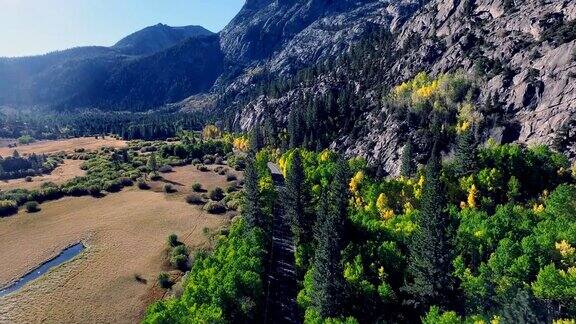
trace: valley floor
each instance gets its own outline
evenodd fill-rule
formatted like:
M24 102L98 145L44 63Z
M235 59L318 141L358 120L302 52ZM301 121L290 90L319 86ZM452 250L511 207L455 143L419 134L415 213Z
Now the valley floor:
M57 268L13 294L0 298L0 323L56 322L60 323L81 322L133 323L141 319L148 304L156 298L162 297L163 291L155 287L157 273L168 270L164 256L167 235L174 233L193 250L208 245L208 239L203 233L204 228L215 229L225 224L228 218L224 216L212 216L203 212L200 208L188 205L183 199L167 199L166 195L150 191L141 191L134 188L98 199L90 197L68 198L42 204L42 211L36 214L27 214L22 211L16 216L0 219L0 260L9 260L10 266L0 266L0 285L4 286L58 253L64 248L80 241L84 242L87 248L79 257ZM148 282L144 284L135 280L136 273Z
M76 149L95 150L102 147L122 148L127 146L127 142L110 137L106 137L105 139L92 137L83 137L79 138L75 138L50 141L51 140L40 141L27 145L20 145L11 149L6 145L10 144L4 140L0 142L0 150L0 156L4 157L11 156L15 149L18 151L20 155L34 154L49 154L61 152L71 153Z
M86 173L80 168L84 161L80 160L65 160L62 165L55 168L51 173L40 176L36 176L32 177L32 181L28 182L23 178L0 181L0 190L24 189L33 190L41 187L43 183L51 182L58 185L63 184L72 179L79 176L82 176Z

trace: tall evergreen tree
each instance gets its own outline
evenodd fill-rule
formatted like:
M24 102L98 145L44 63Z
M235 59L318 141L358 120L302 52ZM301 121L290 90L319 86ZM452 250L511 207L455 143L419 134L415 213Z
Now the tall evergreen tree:
M300 150L297 149L293 154L292 162L287 171L286 180L286 209L291 221L296 245L310 242L312 238L312 218L306 212L306 207L309 202L303 164Z
M413 149L413 145L411 140L409 140L404 147L401 158L401 175L405 177L412 177L416 172L416 167L414 159Z
M539 313L544 316L543 312L534 301L534 299L529 292L524 289L520 288L511 296L503 302L503 306L501 311L502 321L504 323L516 323L531 324L549 322L549 320L544 320L538 317Z
M243 213L247 222L250 227L262 226L261 217L261 213L260 195L258 185L258 176L255 164L255 152L250 148L246 161L245 178L245 205Z
M456 171L458 176L464 176L473 173L476 169L476 144L474 138L474 133L472 129L466 129L458 132L456 142L455 158L456 166Z
M251 132L250 137L250 149L254 151L255 152L257 152L264 147L264 142L262 134L259 125L256 125Z
M278 128L274 119L270 114L267 114L264 124L264 131L265 143L273 147L277 147L278 145Z
M313 302L316 309L323 318L342 316L342 308L345 302L345 284L341 256L341 251L344 245L344 224L346 218L349 194L348 190L349 172L346 161L342 159L335 170L335 177L328 193L328 199L321 199L318 215L316 236L317 244L314 262L314 273L313 280L315 296Z
M409 246L410 252L408 270L411 279L404 289L413 297L411 301L415 307L425 311L432 305L448 305L453 296L454 280L452 276L452 232L449 217L445 212L445 204L444 189L440 179L441 163L436 143L426 169L426 180L423 190L420 214L418 220L418 229L414 234Z
M288 132L290 140L290 148L294 148L299 147L302 145L304 137L303 134L305 129L303 124L302 117L300 113L297 109L290 110L288 121Z

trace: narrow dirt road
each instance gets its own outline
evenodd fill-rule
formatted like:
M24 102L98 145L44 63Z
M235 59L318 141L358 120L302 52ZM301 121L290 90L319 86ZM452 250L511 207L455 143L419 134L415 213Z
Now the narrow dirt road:
M297 291L297 282L295 268L295 261L294 254L295 250L292 232L290 225L290 221L283 208L284 204L283 197L285 197L283 176L278 167L274 164L270 163L268 166L272 173L275 184L279 194L274 208L273 233L270 267L267 276L267 292L265 318L265 323L300 323L296 301Z

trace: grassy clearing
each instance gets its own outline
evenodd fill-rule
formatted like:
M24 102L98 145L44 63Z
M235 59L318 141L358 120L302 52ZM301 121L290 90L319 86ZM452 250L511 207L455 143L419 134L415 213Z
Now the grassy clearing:
M16 150L22 155L26 155L34 153L39 154L48 154L57 153L63 151L69 153L79 148L83 148L86 150L95 150L104 147L109 147L120 148L127 147L127 142L122 140L118 140L111 137L106 137L105 139L99 138L97 139L93 137L84 137L80 138L75 138L62 140L46 141L40 141L27 145L20 145L14 148L4 147L0 147L0 156L10 156Z
M32 181L30 182L26 181L25 178L15 179L3 181L0 181L0 190L25 189L31 190L40 188L45 183L52 182L58 185L63 184L76 177L85 175L85 171L81 170L82 160L65 160L63 164L54 169L50 174L46 175L32 177Z
M176 233L181 241L194 250L208 245L208 240L203 233L204 228L215 229L227 223L227 217L206 215L198 206L190 206L183 200L170 199L162 194L135 188L98 199L90 197L67 198L42 204L42 211L32 215L21 211L17 216L0 219L0 260L11 260L11 267L0 267L0 286L10 282L45 260L51 258L64 248L79 241L84 241L88 248L80 257L56 269L12 295L0 298L0 322L20 323L47 320L55 322L123 322L132 323L140 320L147 305L155 299L162 297L162 291L156 287L156 278L159 272L168 270L164 261L167 235ZM136 273L141 280L135 280Z

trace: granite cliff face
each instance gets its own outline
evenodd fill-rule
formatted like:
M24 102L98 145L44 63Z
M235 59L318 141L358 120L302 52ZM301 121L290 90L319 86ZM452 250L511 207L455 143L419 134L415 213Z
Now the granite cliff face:
M221 86L220 91L226 94L228 99L222 109L235 105L238 110L233 126L247 129L262 122L266 111L270 111L281 124L286 125L289 112L302 102L298 98L319 96L337 88L353 87L368 105L360 121L352 132L343 133L332 143L332 147L363 156L389 173L397 173L399 155L406 136L402 123L386 112L386 107L379 106L379 94L375 86L367 85L365 75L334 78L338 72L331 71L318 75L314 84L298 85L275 97L251 93L252 86L259 80L285 76L327 58L332 61L373 30L384 29L392 33L389 54L395 58L387 62L381 61L381 86L389 88L423 71L433 75L461 71L474 78L480 89L477 105L497 109L500 120L483 130L482 139L490 137L498 141L552 145L574 157L576 153L573 125L576 119L576 2L567 0L554 1L538 0L517 1L503 0L457 0L405 1L345 1L336 6L331 1L255 1L221 34L223 47L229 57L237 57L240 65L249 62L246 69L230 82ZM251 38L253 29L260 29L263 35L252 42L241 37ZM261 52L263 44L271 45Z

